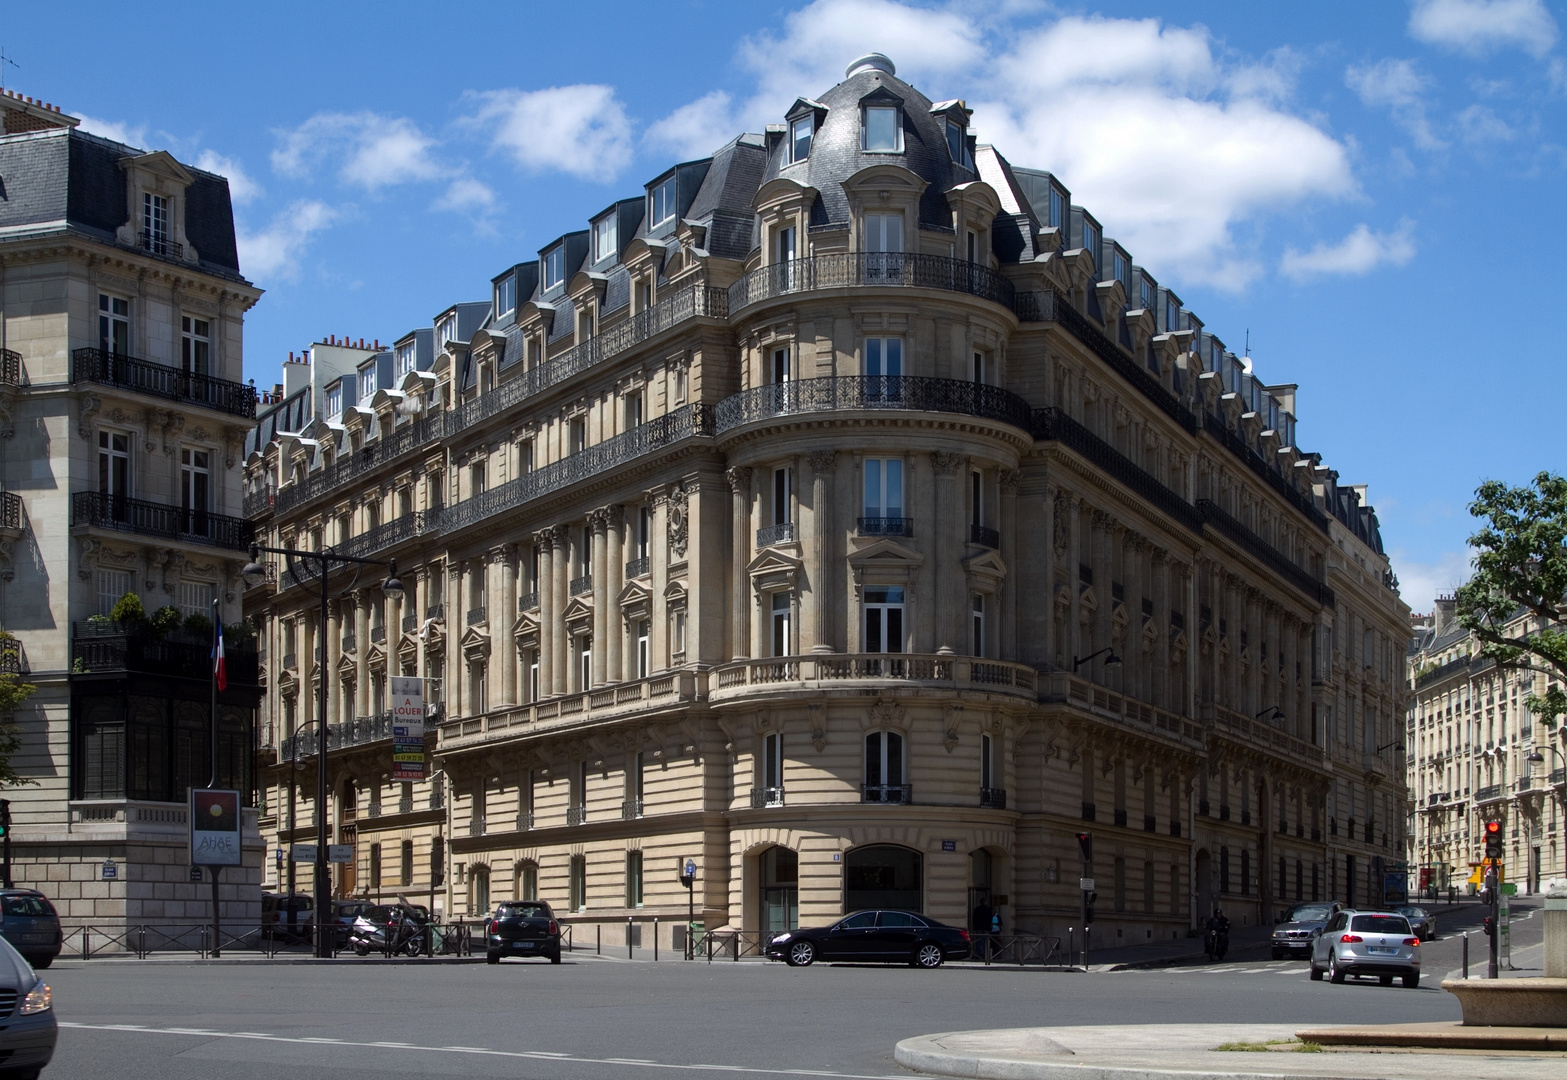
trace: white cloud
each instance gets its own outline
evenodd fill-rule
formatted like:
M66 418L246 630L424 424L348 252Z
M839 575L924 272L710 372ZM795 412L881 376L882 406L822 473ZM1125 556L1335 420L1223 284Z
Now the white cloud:
M685 105L649 126L644 138L651 146L672 150L681 157L692 158L705 154L726 142L742 129L734 118L731 95L722 91L714 91Z
M474 94L481 107L464 122L469 126L490 130L493 149L509 154L516 164L530 172L559 171L586 179L609 182L632 160L631 127L623 106L610 85L580 84L529 91L510 89Z
M1401 598L1416 613L1428 613L1434 610L1434 601L1438 595L1450 595L1457 586L1468 580L1472 573L1471 560L1474 552L1467 550L1440 553L1434 562L1423 562L1408 558L1403 550L1395 549L1390 554L1391 568L1399 580Z
M1410 35L1425 43L1473 55L1484 55L1500 49L1514 47L1540 58L1552 49L1558 35L1558 26L1542 0L1416 0L1408 24Z
M1477 145L1489 143L1510 141L1517 135L1512 127L1502 120L1489 108L1475 103L1457 114L1456 120L1464 141L1470 144Z
M198 168L224 177L228 180L231 198L236 204L249 202L264 194L264 189L244 171L237 159L229 158L208 149L200 152L194 164Z
M1412 236L1414 223L1406 217L1392 233L1375 233L1364 223L1358 225L1341 241L1335 244L1319 243L1308 252L1302 253L1292 247L1286 249L1280 265L1280 272L1285 276L1297 281L1328 275L1362 275L1383 264L1404 265L1412 259L1416 251Z
M373 190L405 182L443 179L455 170L438 162L432 153L436 146L435 140L421 132L414 122L404 117L389 117L367 111L356 113L319 113L291 131L279 132L281 145L270 155L274 169L287 177L306 178L325 163L335 167L340 181Z
M484 212L495 208L497 200L494 190L473 177L463 176L452 181L444 193L432 205L432 209L466 212Z
M256 233L239 230L237 238L242 271L255 281L274 276L293 281L298 275L298 259L314 234L330 226L339 214L321 201L299 200L280 212L266 228Z
M118 122L110 121L83 115L81 119L80 128L85 131L132 147L141 148L146 145L148 133L146 126L133 126Z
M1385 59L1373 65L1358 67L1352 66L1346 70L1346 83L1369 108L1386 108L1397 123L1407 131L1418 147L1429 150L1442 149L1446 145L1433 131L1426 113L1425 92L1430 88L1430 81L1417 67L1413 61L1400 59Z

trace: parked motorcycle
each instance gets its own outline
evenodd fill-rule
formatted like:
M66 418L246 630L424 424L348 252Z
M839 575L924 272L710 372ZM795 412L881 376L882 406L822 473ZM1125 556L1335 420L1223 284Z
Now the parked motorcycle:
M367 956L373 951L390 956L398 955L417 956L427 951L431 925L420 913L410 908L378 904L358 915L349 933L348 944L359 956Z

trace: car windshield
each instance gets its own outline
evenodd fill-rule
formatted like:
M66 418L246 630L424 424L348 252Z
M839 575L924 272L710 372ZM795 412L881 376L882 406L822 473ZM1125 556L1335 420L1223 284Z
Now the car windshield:
M1396 915L1355 915L1351 922L1351 930L1364 933L1406 935L1410 933L1408 921L1404 917Z
M377 905L359 914L364 918L373 922L388 922L395 921L398 909L388 906L381 906Z
M1323 921L1328 918L1331 910L1329 905L1306 905L1295 908L1290 914L1288 921L1303 922Z
M550 918L550 911L545 905L538 903L504 904L497 909L496 918L500 919L513 918Z
M3 897L3 911L6 916L47 916L55 914L54 909L43 897L16 895Z
M1411 918L1424 918L1428 915L1421 907L1407 906L1396 909L1402 915Z

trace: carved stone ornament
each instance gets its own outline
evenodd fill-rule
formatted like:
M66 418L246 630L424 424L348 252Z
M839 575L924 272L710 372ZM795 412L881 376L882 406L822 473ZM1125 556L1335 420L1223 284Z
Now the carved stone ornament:
M958 470L964 462L964 456L955 452L945 451L933 451L931 455L933 466L938 476L949 477L955 475Z
M687 552L688 532L688 521L687 516L689 495L683 483L673 488L669 493L669 500L666 531L670 552L677 558L683 558Z
M1072 511L1070 499L1064 494L1058 493L1055 498L1053 518L1053 543L1055 552L1058 557L1064 557L1067 551L1069 542L1069 515Z
M808 453L808 460L814 476L824 476L830 474L833 469L837 454L836 450L818 450Z

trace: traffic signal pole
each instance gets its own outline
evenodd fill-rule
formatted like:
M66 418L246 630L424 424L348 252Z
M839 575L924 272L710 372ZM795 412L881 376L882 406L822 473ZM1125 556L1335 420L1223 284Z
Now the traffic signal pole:
M1499 914L1501 885L1499 871L1503 854L1502 826L1500 820L1491 820L1484 823L1486 870L1484 881L1484 897L1488 910L1485 920L1485 931L1489 939L1488 958L1488 979L1499 979L1499 957L1500 937Z
M7 889L14 888L12 873L12 837L10 804L9 800L0 799L0 834L3 834L3 886Z

